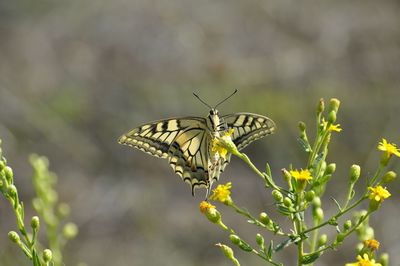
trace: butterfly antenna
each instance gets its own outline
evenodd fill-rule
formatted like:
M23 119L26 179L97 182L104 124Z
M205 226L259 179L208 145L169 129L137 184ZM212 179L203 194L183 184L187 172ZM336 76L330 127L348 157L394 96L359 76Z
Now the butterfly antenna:
M200 98L197 94L193 92L193 94L198 100L211 109L213 109L213 108Z
M230 95L221 101L217 104L215 105L214 110L216 108L221 104L230 98L235 94L236 94L238 90L236 88L235 91Z

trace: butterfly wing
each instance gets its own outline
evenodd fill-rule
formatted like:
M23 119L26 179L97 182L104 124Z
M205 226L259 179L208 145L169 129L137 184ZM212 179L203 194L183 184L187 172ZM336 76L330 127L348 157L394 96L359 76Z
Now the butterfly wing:
M192 189L192 194L196 187L209 187L209 181L208 167L209 161L209 149L210 135L204 118L194 117L186 117L184 118L175 118L157 121L140 126L134 129L120 137L119 143L137 148L154 156L168 159L170 164L173 169L183 180L191 185Z
M249 113L236 113L228 115L222 117L228 128L233 128L234 132L232 136L233 141L239 150L241 150L252 142L275 132L276 127L275 124L272 120L267 117L261 115Z

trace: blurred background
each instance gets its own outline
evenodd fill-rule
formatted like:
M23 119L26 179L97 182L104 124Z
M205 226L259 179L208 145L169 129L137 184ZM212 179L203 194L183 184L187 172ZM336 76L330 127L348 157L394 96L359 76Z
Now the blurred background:
M400 66L400 6L398 1L263 1L190 1L176 0L164 1L126 0L104 1L36 1L0 1L0 136L4 152L15 173L16 183L29 215L34 214L29 202L33 195L28 154L37 153L49 157L52 170L60 176L57 186L60 200L71 204L72 212L70 219L78 224L81 234L66 247L65 265L75 265L81 261L94 265L182 265L194 266L231 264L213 244L220 242L229 243L227 235L204 218L198 210L198 203L204 198L203 190L192 197L188 186L175 175L166 161L117 144L117 137L130 129L148 121L175 116L206 116L209 110L191 95L195 91L212 105L238 88L238 94L218 108L221 113L252 112L269 116L277 123L277 133L249 146L245 151L261 169L268 160L279 183L280 169L292 163L295 168L305 167L306 160L297 142L297 124L301 119L309 125L309 135L313 136L315 110L319 98L338 97L342 102L338 120L344 130L333 137L329 161L337 163L337 171L325 195L326 218L336 209L329 197L342 198L349 168L354 163L361 164L363 175L361 185L372 175L379 161L380 152L375 149L382 137L400 144L399 104ZM240 160L234 158L219 181L233 183L233 197L238 205L247 207L254 215L266 210L272 217L278 217L271 203L270 191L263 190L263 182ZM398 181L389 185L392 196L371 220L376 229L375 236L381 243L381 251L388 252L394 265L400 265L400 237L398 230L400 187ZM0 261L3 266L30 265L16 246L8 240L7 231L16 229L11 207L1 198L0 211ZM355 260L355 246L358 240L353 235L337 252L327 251L317 265L341 265ZM245 237L254 236L257 230L223 206L218 205L224 214L224 221ZM264 265L261 260L236 249L236 255L243 265ZM295 265L295 246L276 255L286 265ZM394 159L389 167L399 172L399 164ZM265 233L265 239L280 240ZM280 220L283 225L290 225L288 220Z

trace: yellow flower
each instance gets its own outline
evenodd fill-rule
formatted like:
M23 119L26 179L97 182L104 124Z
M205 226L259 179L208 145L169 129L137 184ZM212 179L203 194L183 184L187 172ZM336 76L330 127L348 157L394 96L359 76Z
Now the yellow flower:
M238 150L237 149L231 138L232 133L233 135L234 129L230 129L229 131L224 133L221 137L213 138L211 144L211 151L213 154L217 154L226 160L226 156L228 152L234 153Z
M296 170L291 170L290 173L294 179L301 181L306 181L312 179L312 177L310 171L308 169L304 170L300 169L300 171Z
M337 125L331 124L330 125L328 129L326 129L330 132L334 132L333 131L337 132L341 132L342 130L342 128L340 128L340 124L335 124ZM325 128L327 128L328 122L324 120L324 117L322 120L324 127Z
M350 263L348 263L344 266L382 266L382 264L378 263L376 263L374 259L371 259L370 261L368 254L364 253L363 256L359 255L357 256L358 262Z
M400 151L397 147L396 144L392 143L388 143L386 139L384 138L382 138L382 142L379 143L378 148L380 150L386 152L388 156L395 155L398 157L400 157Z
M371 190L369 197L370 199L379 203L383 202L386 198L390 197L392 195L386 189L381 186L374 187L376 188L369 187L370 192Z
M199 206L200 212L202 212L204 214L210 210L211 209L215 209L215 206L214 206L208 202L206 201L202 201Z
M231 182L229 182L224 185L219 185L213 190L213 194L210 197L211 200L217 201L217 200L221 202L230 205L228 204L232 202L230 195L231 193L230 188L231 190L232 186Z
M374 251L379 249L379 247L380 243L377 240L373 239L368 239L363 242L364 246L365 247L369 249Z

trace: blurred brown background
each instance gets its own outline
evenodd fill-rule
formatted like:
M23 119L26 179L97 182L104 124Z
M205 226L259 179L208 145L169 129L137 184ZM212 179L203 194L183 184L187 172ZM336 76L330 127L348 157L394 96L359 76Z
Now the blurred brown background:
M292 163L296 168L304 167L305 159L296 141L298 120L305 120L312 132L316 102L321 98L337 97L343 102L337 119L345 130L333 137L329 161L337 163L337 171L324 198L327 218L335 209L330 197L341 198L347 182L347 173L351 164L360 163L364 175L361 184L374 172L380 153L375 149L382 136L399 144L400 26L400 6L398 1L209 1L152 1L138 0L95 1L5 0L0 2L0 134L6 156L16 175L16 182L29 213L33 214L29 201L33 193L30 180L32 171L27 161L28 155L33 152L49 156L52 170L59 174L58 192L61 200L72 204L72 219L79 225L80 235L67 246L65 264L71 266L82 260L90 265L181 265L186 266L231 265L214 245L218 242L230 243L226 235L198 212L198 204L204 196L201 192L193 199L189 188L172 172L167 162L117 144L116 140L122 133L145 122L162 118L190 115L205 116L208 110L191 95L194 90L212 105L237 88L239 93L219 108L222 114L243 111L259 113L271 117L279 127L277 133L250 146L245 151L261 169L268 160L277 179L281 169ZM276 218L269 191L264 191L262 181L235 157L222 177L221 182L233 181L233 199L255 214L265 210ZM400 265L400 237L398 230L399 181L390 185L392 196L372 219L382 251L388 252L394 265ZM0 261L3 266L29 265L19 249L7 239L7 232L16 227L10 207L0 199ZM356 237L351 237L337 252L327 251L317 265L340 265L355 260ZM223 206L218 205L224 214L224 221L235 228L252 243L256 230ZM236 254L243 265L264 265L261 260L237 250ZM291 247L276 256L287 265L294 265L295 248ZM391 167L398 172L400 163L392 162Z

